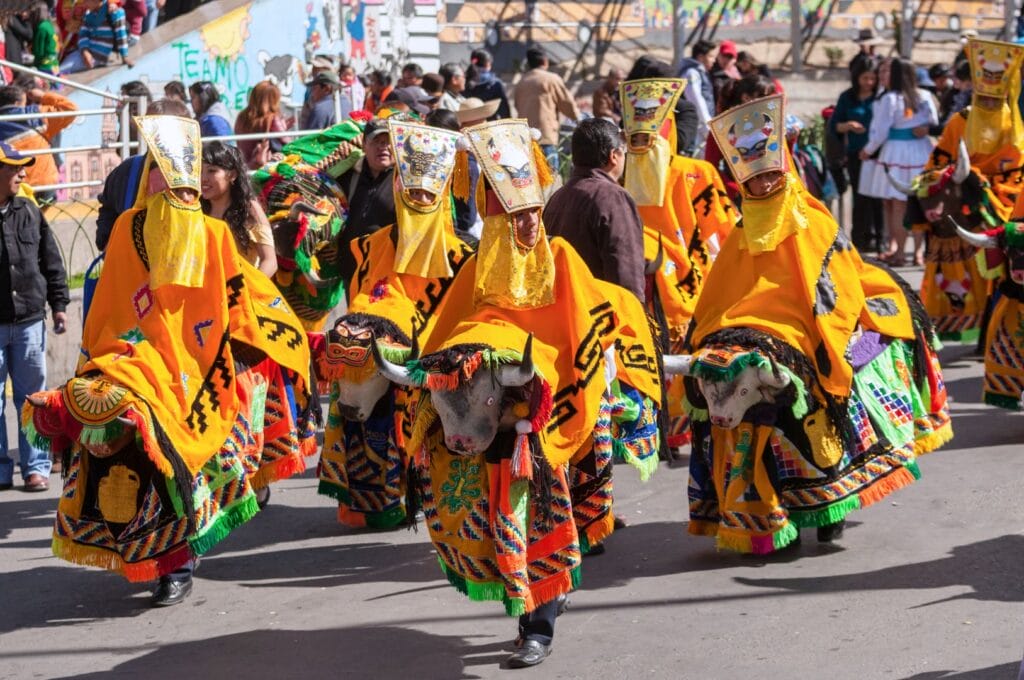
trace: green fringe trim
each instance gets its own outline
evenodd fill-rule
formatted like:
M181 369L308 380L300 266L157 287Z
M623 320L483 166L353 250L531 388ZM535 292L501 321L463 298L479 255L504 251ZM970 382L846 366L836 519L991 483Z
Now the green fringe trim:
M318 486L317 494L332 498L340 503L347 505L351 504L351 497L348 489L324 480L320 480Z
M915 480L919 480L921 477L921 473L918 462L914 460L907 463L905 463L903 467L907 469L913 476Z
M961 331L952 331L937 333L938 340L953 342L976 342L980 334L980 329L974 328Z
M787 522L779 531L774 533L772 537L774 550L777 551L789 545L799 537L799 528L792 522Z
M984 402L987 404L1010 410L1021 410L1021 403L1020 399L1004 395L987 392L984 395Z
M587 536L585 532L581 531L579 534L579 545L581 557L587 555L590 551L592 547Z
M388 529L396 527L406 520L406 511L403 505L398 505L394 507L382 512L363 513L364 515L367 527L377 529Z
M234 529L248 521L259 512L257 501L254 493L226 509L221 511L214 520L202 534L189 538L189 545L197 556L205 553L226 537Z
M113 440L120 436L124 433L124 425L115 418L104 424L99 426L83 426L79 438L79 442L83 445L93 445L105 443Z
M353 152L343 159L327 168L328 175L335 179L340 178L346 172L354 166L359 159L363 157L364 153L359 149L353 149Z
M800 528L819 527L837 523L842 520L850 513L860 508L860 501L856 494L817 510L809 511L789 511L789 518L792 525Z
M442 571L452 586L473 601L498 601L503 602L507 616L519 616L525 613L525 601L521 598L509 598L503 584L499 582L480 582L468 580L451 570L439 557L438 561Z
M657 469L658 465L658 457L656 452L660 446L655 446L655 452L648 456L642 459L632 454L626 446L619 439L613 439L613 455L617 460L621 460L635 468L638 472L642 482L646 482L654 473Z
M297 271L306 274L312 269L312 259L304 252L300 248L295 250L294 257Z
M582 565L578 565L570 572L572 590L575 590L579 588L582 583Z
M32 447L53 453L58 453L52 449L53 440L49 437L40 434L36 429L30 418L27 422L23 422L21 429L28 442Z
M708 421L710 418L708 409L703 409L697 408L692 404L684 393L683 398L682 405L684 412L688 415L691 420L698 421Z
M183 502L174 479L164 476L165 487L172 503L176 516L180 518L184 516L184 507Z

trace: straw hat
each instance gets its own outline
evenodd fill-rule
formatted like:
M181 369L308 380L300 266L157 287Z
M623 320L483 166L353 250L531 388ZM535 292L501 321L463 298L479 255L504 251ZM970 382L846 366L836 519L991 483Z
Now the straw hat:
M486 120L495 114L500 104L500 99L495 99L485 102L475 96L462 101L456 114L458 119L461 124L474 121L481 121Z

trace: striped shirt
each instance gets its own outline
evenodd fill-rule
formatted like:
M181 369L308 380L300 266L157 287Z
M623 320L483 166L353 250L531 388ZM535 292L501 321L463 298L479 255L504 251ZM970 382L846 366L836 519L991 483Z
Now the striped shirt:
M110 9L108 4L104 3L99 9L90 11L85 14L79 32L79 49L87 49L101 62L105 63L109 58L112 52L116 50L123 58L127 57L129 47L125 11L120 8Z

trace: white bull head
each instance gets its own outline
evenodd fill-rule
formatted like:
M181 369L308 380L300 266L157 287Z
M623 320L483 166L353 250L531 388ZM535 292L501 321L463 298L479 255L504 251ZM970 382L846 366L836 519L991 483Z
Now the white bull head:
M442 424L446 446L454 452L473 454L485 451L492 443L499 430L513 429L516 419L508 407L524 395L524 389L536 374L532 359L532 335L527 338L520 365L502 365L494 370L485 370L485 362L469 377L460 381L454 389L437 387L425 386L430 392L432 403ZM408 368L386 361L375 347L375 357L381 373L393 382L414 386ZM471 350L459 358L459 363L480 350ZM455 346L444 351L457 354L459 347ZM429 354L423 361L429 363Z
M737 426L750 408L762 403L774 403L777 395L791 383L789 373L781 372L776 376L770 365L754 366L744 367L734 379L720 382L697 377L698 386L707 403L710 420L714 426L729 429ZM665 355L664 360L665 373L670 374L691 375L693 357L689 355Z

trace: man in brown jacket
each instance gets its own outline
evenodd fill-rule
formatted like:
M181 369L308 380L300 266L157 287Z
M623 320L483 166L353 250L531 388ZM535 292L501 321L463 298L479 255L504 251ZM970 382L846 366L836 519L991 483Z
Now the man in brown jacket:
M550 197L543 214L543 222L549 235L563 237L574 247L595 277L631 290L643 302L645 296L643 226L634 200L618 183L625 165L625 145L617 125L607 120L595 118L582 121L572 135L573 172L567 183Z
M604 118L618 125L622 118L622 110L619 92L619 85L625 78L625 72L618 68L612 68L599 88L594 91L592 102L592 110L594 118Z
M539 143L554 174L559 172L558 150L560 114L576 122L580 118L578 110L562 79L557 75L548 71L548 58L542 48L535 46L527 49L526 58L529 69L517 85L514 92L514 102L519 116L527 119L530 126L539 130L541 134Z

